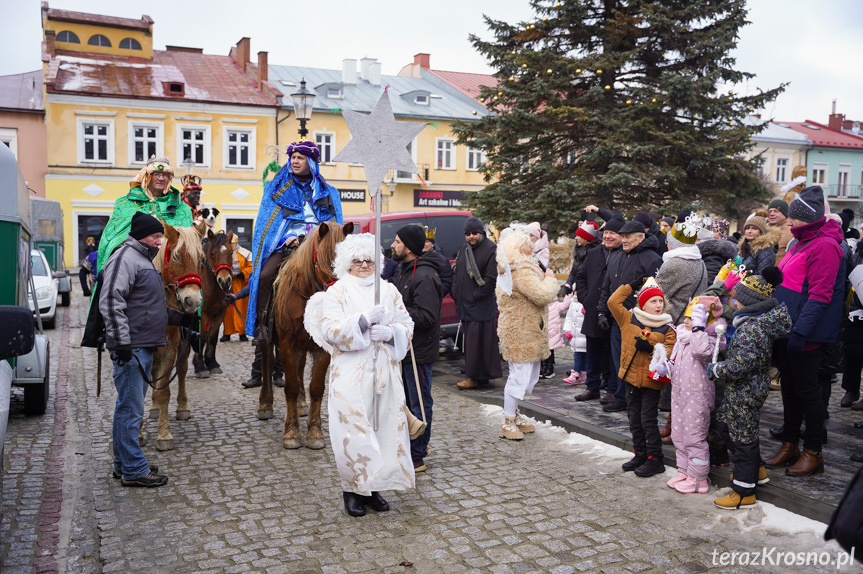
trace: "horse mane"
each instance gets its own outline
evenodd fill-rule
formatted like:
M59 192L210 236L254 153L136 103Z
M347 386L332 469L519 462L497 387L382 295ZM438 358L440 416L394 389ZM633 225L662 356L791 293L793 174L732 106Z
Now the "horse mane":
M192 227L174 227L179 235L177 242L170 257L175 261L179 261L179 252L185 247L188 254L196 264L203 259L204 253L200 237L196 228ZM161 273L167 247L169 242L166 240L161 243L157 257L157 268Z
M341 226L332 222L325 222L320 225L328 225L329 231L315 251L313 248L314 242L318 236L317 230L310 234L307 238L297 249L283 267L280 273L280 290L297 288L301 292L305 293L316 283L314 254L316 250L318 260L317 264L320 271L330 278L334 277L332 266L335 255L335 246L345 237Z
M218 231L220 232L215 233L211 240L208 236L206 239L207 247L206 251L208 255L215 249L218 249L222 247L227 245L227 233L223 231Z

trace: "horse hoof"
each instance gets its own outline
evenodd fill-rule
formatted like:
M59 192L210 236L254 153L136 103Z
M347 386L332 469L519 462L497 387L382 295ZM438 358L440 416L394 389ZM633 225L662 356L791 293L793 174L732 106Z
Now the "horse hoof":
M189 420L191 417L190 411L186 410L180 411L178 410L176 413L176 419L182 421Z
M306 448L315 450L319 450L325 448L325 443L323 439L311 439L307 438L306 444Z
M217 366L209 369L209 373L212 375L218 374L222 374L223 372L221 368Z
M158 408L154 408L149 411L149 418L152 419L158 419L159 417L160 412Z
M285 449L297 449L303 446L302 444L302 440L298 438L283 438L283 445Z
M267 410L259 410L257 413L257 418L260 420L268 420L272 418L273 418L273 411L274 410L271 409Z
M206 370L201 370L203 371L196 371L196 373L195 374L197 378L203 379L210 378L210 371Z
M156 444L156 449L159 451L163 451L172 450L175 448L173 439L157 439Z

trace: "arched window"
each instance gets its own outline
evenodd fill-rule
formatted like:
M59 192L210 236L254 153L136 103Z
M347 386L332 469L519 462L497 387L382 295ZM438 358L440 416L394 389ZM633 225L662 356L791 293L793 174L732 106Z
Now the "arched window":
M111 43L109 39L103 35L98 34L91 36L87 44L89 45L107 47L111 47Z
M70 31L63 31L56 35L56 42L63 42L80 44L80 40L76 34Z
M138 50L142 50L141 44L136 40L132 38L126 38L120 41L119 48L121 49Z

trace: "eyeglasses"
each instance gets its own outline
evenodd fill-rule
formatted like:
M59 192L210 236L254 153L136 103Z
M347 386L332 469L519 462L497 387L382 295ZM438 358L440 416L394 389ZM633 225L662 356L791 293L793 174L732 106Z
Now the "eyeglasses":
M355 259L351 261L353 266L361 267L365 265L371 266L372 265L374 261L371 259Z
M482 233L480 232L472 232L468 233L465 233L465 236L468 237L476 235L482 235Z
M166 173L154 172L151 177L153 179L159 178L170 179L171 175Z

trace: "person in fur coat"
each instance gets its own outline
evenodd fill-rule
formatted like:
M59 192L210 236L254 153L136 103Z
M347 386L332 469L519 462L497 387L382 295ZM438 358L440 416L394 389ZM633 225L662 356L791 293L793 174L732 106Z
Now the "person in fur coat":
M496 254L498 270L496 293L499 314L497 331L503 358L508 361L509 372L504 391L504 419L498 437L515 440L522 440L525 432L533 432L534 428L518 411L518 405L525 395L531 392L539 377L540 362L549 355L548 340L548 306L555 298L560 286L550 270L542 271L533 255L533 246L527 234L518 230L510 233L501 241Z
M726 321L722 318L723 306L717 297L701 296L694 298L684 313L684 321L677 329L677 340L672 356L673 365L671 406L672 418L671 436L677 450L677 476L668 481L667 485L682 493L708 493L707 477L710 469L709 447L707 437L715 401L714 383L707 378L706 367L711 361L716 344L716 327L721 324L724 332ZM721 352L725 347L724 333L719 342Z
M708 277L708 283L714 282L721 269L729 260L733 260L738 254L736 243L724 238L719 239L712 239L700 240L695 244L701 253L702 260L706 268Z
M745 269L759 275L766 267L775 265L776 255L776 248L782 235L782 230L777 228L768 228L766 217L767 217L767 210L759 209L747 219L744 225L744 235L737 246Z
M650 366L657 343L664 345L666 354L670 355L676 341L671 316L664 312L665 300L663 293L656 281L642 277L629 284L622 284L608 300L608 307L621 331L620 369L618 375L626 389L627 409L635 456L621 467L626 471L634 471L639 477L647 477L664 472L662 446L657 422L659 395L665 383L650 375ZM643 285L637 296L637 305L630 311L623 306L630 294Z
M564 332L573 352L573 368L569 377L563 379L564 383L574 385L586 382L587 376L587 338L581 331L585 315L585 308L579 301L573 300L568 309L564 323Z

